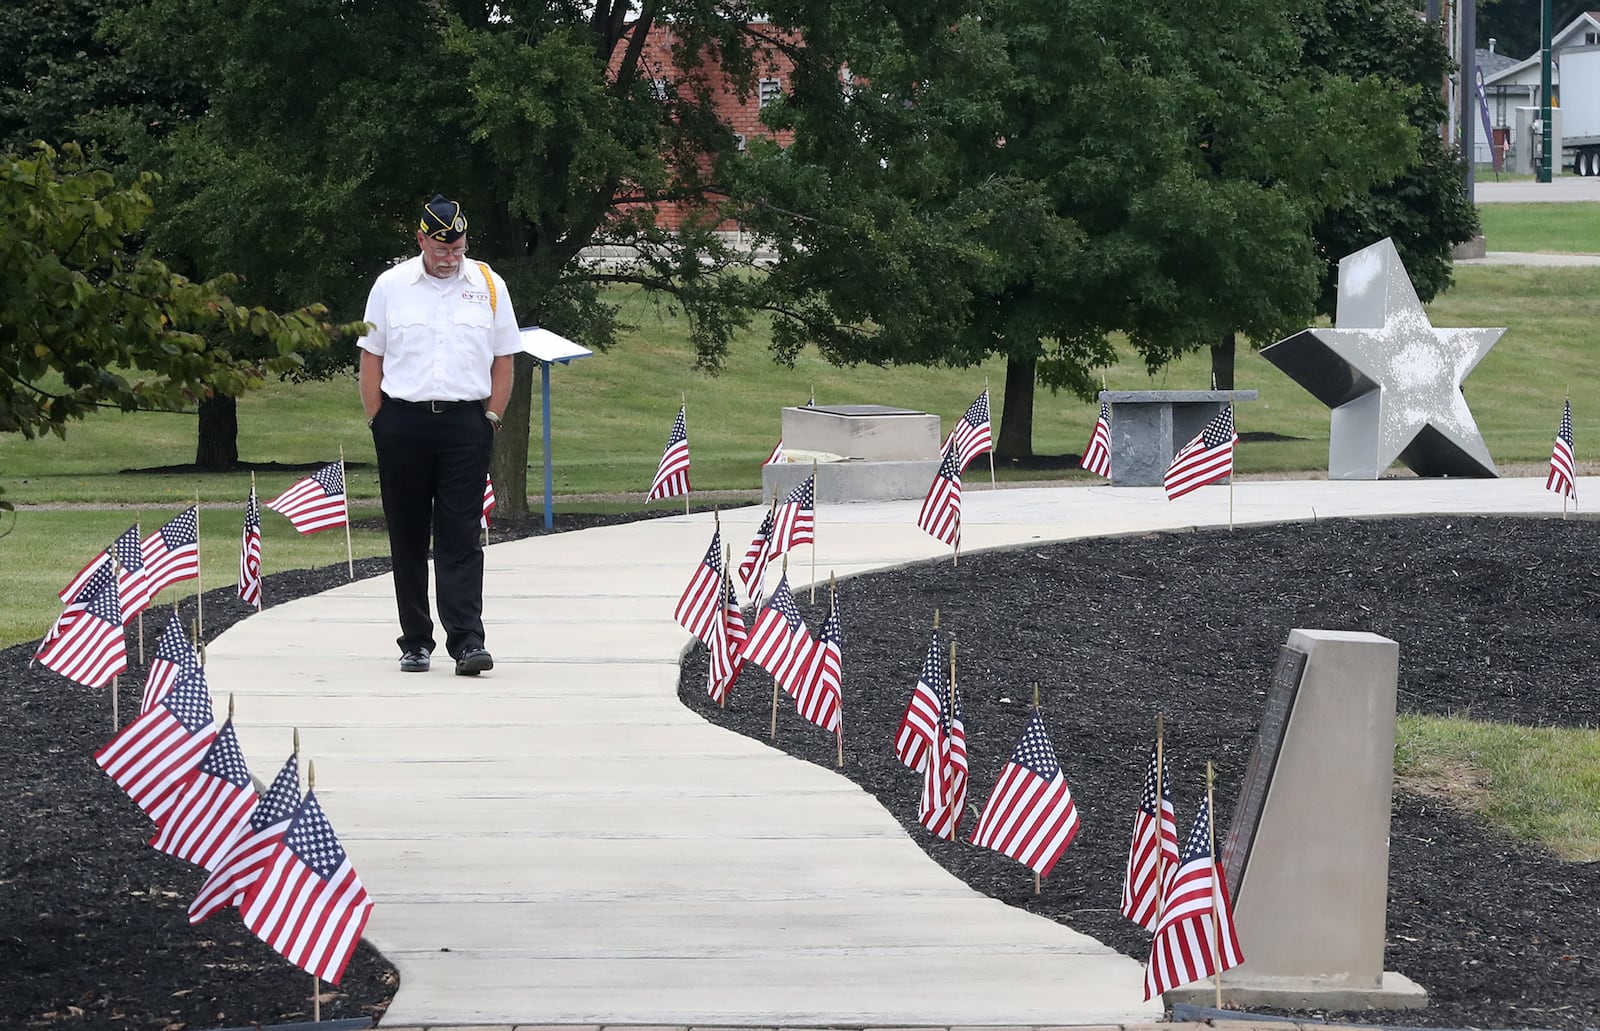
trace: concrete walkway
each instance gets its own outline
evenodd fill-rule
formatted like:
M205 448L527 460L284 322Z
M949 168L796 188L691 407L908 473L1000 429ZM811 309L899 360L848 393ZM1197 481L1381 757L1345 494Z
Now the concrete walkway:
M232 628L208 649L208 673L216 696L235 695L240 739L258 774L271 775L300 729L303 760L315 761L316 790L376 903L367 938L400 969L401 985L383 1026L454 1027L477 1025L869 1026L1134 1025L1160 1019L1161 1007L1142 1001L1142 965L1060 925L978 895L926 857L879 804L844 778L708 724L677 702L677 660L688 639L670 612L710 539L711 517L696 515L534 538L491 547L486 592L496 670L475 680L453 676L446 660L425 676L397 672L390 581L376 578L267 611ZM1087 536L1223 525L1236 524L1406 513L1560 513L1541 479L1255 482L1205 488L1175 503L1153 488L969 489L963 502L967 551ZM915 527L916 501L823 507L817 514L818 574L849 574L947 556L947 550ZM723 513L724 536L738 554L756 529L760 509Z

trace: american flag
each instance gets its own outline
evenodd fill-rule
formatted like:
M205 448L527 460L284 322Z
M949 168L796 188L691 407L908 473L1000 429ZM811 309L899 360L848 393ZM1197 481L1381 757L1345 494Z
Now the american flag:
M744 652L749 636L729 577L725 572L721 581L722 601L718 614L712 625L710 637L707 641L710 657L708 677L708 695L719 705L725 704L729 691L746 664Z
M255 488L252 484L242 529L238 584L239 597L247 604L260 607L262 602L261 550L261 524L259 504Z
M748 547L738 569L740 579L750 598L760 601L766 569L773 556L770 546L773 532L773 512L769 510Z
M78 585L77 593L64 599L67 603L62 612L42 638L41 648L68 630L71 626L87 609L90 601L105 588L106 584L115 582L114 567L107 553L103 552L87 567L89 575L73 578Z
M825 730L836 734L840 731L842 698L842 637L836 595L819 632L818 643L820 654L818 673L807 689L795 697L797 711L801 717Z
M226 857L227 848L257 802L257 797L230 718L224 724L197 768L176 789L174 804L150 842L159 851L196 864L210 871L216 869Z
M774 464L787 464L789 461L785 452L783 440L780 438L777 444L766 460L761 464L764 466Z
M92 687L103 686L128 668L125 636L117 585L107 562L91 579L80 601L75 600L58 622L53 635L44 640L35 657L40 664L78 683Z
M723 583L723 559L720 529L715 529L707 552L697 566L685 590L674 609L673 618L697 639L708 643L716 619L721 611L721 590Z
M316 798L309 790L284 834L268 858L259 880L241 908L242 920L251 931L295 965L332 985L338 983L367 923L373 904Z
M1576 500L1575 467L1573 444L1573 434L1569 399L1565 403L1552 454L1546 489Z
M647 501L686 495L690 493L689 471L690 467L690 456L686 430L686 408L681 406L671 428L668 440L647 497Z
M939 715L945 679L943 654L938 631L934 629L925 657L924 664L898 731L895 747L896 754L904 765L913 770L923 771L929 753L936 745L939 727Z
M1152 745L1150 758L1136 814L1122 893L1121 911L1124 916L1153 933L1162 914L1163 885L1177 875L1179 859L1174 808L1167 765L1163 757L1158 768L1157 747Z
M771 543L768 550L769 557L776 557L800 545L814 543L814 499L815 473L791 490L777 507L774 517Z
M125 623L147 606L149 599L146 589L148 579L142 553L139 525L135 523L86 564L58 594L62 602L70 602L79 596L95 572L110 557L116 561L119 599Z
M160 826L174 805L176 789L199 764L216 736L211 701L203 674L197 669L180 671L168 693L150 710L131 721L94 755L97 763L141 809Z
M1225 880L1211 850L1209 804L1203 798L1176 874L1169 889L1147 967L1145 991L1146 1000L1173 989L1222 972L1240 964L1244 959L1235 929Z
M954 841L967 805L969 769L964 722L958 691L953 675L947 675L939 713L937 735L930 761L923 769L924 778L919 821L939 838Z
M995 850L1022 863L1041 877L1046 877L1081 827L1070 791L1038 710L1034 710L1023 734L987 802L971 839L972 843Z
M141 700L140 715L149 712L171 688L179 673L186 670L199 672L200 668L195 649L186 634L175 608L158 642L148 670Z
M223 851L223 855L202 885L187 910L190 924L198 924L226 907L242 905L259 878L266 861L287 829L291 818L299 806L300 798L297 755L291 754L264 795L241 820Z
M792 697L798 698L802 692L811 691L811 684L820 673L821 659L820 649L804 623L784 575L756 619L743 652L744 657L771 673L779 686Z
M954 443L960 470L964 471L975 458L993 451L989 393L987 389L976 399L952 430L951 439Z
M491 514L496 506L497 502L491 477L486 475L486 479L481 508L480 528L486 531L490 528Z
M1108 403L1102 401L1098 418L1094 427L1091 438L1085 448L1080 464L1081 468L1105 478L1110 478L1111 466L1111 459L1109 430L1110 422L1110 409Z
M1233 472L1234 445L1239 439L1235 431L1232 408L1226 407L1177 453L1164 476L1164 486L1169 499L1177 499L1205 485L1228 478Z
M327 465L292 485L265 506L288 518L299 534L307 534L348 524L348 510L342 461Z
M932 536L954 547L959 547L961 510L961 474L955 448L947 444L938 471L931 484L918 516L917 525Z
M162 591L174 584L199 577L198 532L198 508L191 505L142 541L142 556L147 578L145 589L146 601L152 601Z

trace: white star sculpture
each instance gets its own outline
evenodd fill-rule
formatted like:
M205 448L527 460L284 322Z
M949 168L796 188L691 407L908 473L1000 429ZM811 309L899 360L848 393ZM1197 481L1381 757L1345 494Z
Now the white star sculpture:
M1431 326L1391 239L1386 238L1340 261L1335 329L1307 329L1261 350L1266 358L1331 408L1329 479L1376 479L1397 459L1421 476L1494 477L1498 474L1460 387L1465 379L1500 338L1505 329L1442 329Z

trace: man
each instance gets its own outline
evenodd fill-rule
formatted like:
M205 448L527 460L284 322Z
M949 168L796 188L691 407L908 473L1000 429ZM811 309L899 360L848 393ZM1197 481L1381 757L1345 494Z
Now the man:
M401 671L427 672L437 644L429 609L427 561L431 529L440 623L458 675L475 675L493 668L482 621L483 550L479 537L479 522L492 445L512 386L513 355L522 348L515 315L504 281L481 262L466 260L466 222L459 204L437 195L424 207L416 237L420 254L381 273L370 294L364 319L374 327L360 342L360 393L377 455L383 507L389 534L400 629Z

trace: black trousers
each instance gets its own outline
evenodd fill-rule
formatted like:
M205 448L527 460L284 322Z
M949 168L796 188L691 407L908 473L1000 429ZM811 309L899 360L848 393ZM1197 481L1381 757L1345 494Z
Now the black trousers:
M448 654L456 656L466 647L485 644L482 616L483 556L480 527L483 493L492 450L493 428L481 403L412 403L386 398L373 421L372 430L378 464L383 508L388 530L401 635L397 640L402 652L437 649L429 609L427 564L431 532L437 588L437 608Z

